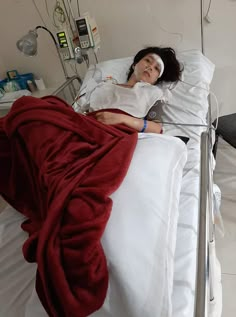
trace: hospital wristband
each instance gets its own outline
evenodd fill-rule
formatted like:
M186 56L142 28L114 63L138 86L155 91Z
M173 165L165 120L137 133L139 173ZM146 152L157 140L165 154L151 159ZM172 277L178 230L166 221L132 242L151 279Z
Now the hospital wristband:
M144 132L147 126L147 121L148 120L144 119L144 125L141 131L139 132Z

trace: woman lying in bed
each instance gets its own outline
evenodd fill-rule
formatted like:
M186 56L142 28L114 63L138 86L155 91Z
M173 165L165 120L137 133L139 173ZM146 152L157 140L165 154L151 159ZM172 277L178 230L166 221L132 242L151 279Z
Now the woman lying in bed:
M106 111L98 112L96 115L97 120L105 124L112 125L121 123L140 132L146 132L161 133L162 129L161 123L157 123L152 121L147 121L145 118L148 112L155 102L163 98L163 92L157 85L162 82L177 82L180 78L182 70L180 64L176 58L175 51L171 48L149 47L141 50L137 53L129 70L127 81L125 84L114 84L107 81L100 83L93 91L86 93L85 104L89 104L89 112L105 109L119 109L124 113L117 113Z
M0 194L17 210L28 218L22 225L23 230L27 232L29 236L23 247L24 256L28 262L37 262L36 290L43 305L49 316L88 316L102 306L106 297L109 281L107 262L101 241L112 207L111 194L119 187L127 172L137 143L137 134L133 127L138 131L160 132L161 126L149 121L147 128L143 119L154 102L162 97L162 91L153 84L162 81L177 81L181 72L173 50L152 48L138 53L131 68L127 83L123 85L100 84L90 95L90 111L111 108L123 110L126 114L103 112L94 114L104 125L94 119L75 113L71 107L62 100L54 96L47 96L41 99L28 96L22 97L15 102L7 116L0 118ZM125 123L125 125L114 127L110 124Z

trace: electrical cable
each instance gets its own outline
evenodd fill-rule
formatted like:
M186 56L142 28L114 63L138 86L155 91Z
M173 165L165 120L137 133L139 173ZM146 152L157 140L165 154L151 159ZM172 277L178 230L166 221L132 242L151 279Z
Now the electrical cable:
M208 14L211 6L211 0L210 0L208 8L207 13L204 17L204 0L200 0L200 13L201 17L200 21L201 27L200 25L201 33L201 50L203 55L205 55L205 49L204 26L204 22L203 24L204 18L207 22L211 22L210 21ZM216 122L216 130L218 126L219 114L219 106L218 101L214 93L209 91L214 97L216 101L216 109L217 113ZM212 98L208 97L208 101L210 109L210 117L211 115L211 99Z
M79 0L77 0L77 6L79 18L81 16L80 11Z
M164 125L169 125L180 126L184 126L199 127L204 127L214 130L216 130L216 128L212 126L209 127L208 125L198 124L194 124L188 123L190 124L185 123L187 124L183 123L176 123L172 122L160 121L152 120L155 121Z
M39 15L41 20L46 28L46 26L47 26L38 8L34 0L32 0L33 3L37 12L38 12L38 16Z
M47 14L50 19L50 16L48 6L47 0L45 0L45 5Z
M47 14L52 24L55 28L59 28L58 27L54 22L50 15L49 9L48 6L48 0L45 0L45 5Z
M69 21L71 21L71 17L72 19L73 24L72 22L73 26L74 24L74 31L72 31L73 36L73 42L78 36L74 34L78 34L77 33L76 29L77 31L76 21L75 23L76 18L75 18L71 5L71 1L73 0L67 0L67 4L69 9L68 12L69 10ZM71 30L72 30L72 26L70 22Z
M63 4L65 11L67 19L69 23L70 31L71 29L71 34L73 34L73 29L71 24L70 17L68 13L67 8L65 4L65 1L63 0L61 0Z
M205 50L204 35L204 29L203 24L204 14L203 9L204 11L203 6L203 4L204 0L200 0L200 13L201 17L200 21L201 19L200 23L201 37L201 50L203 55L205 55L204 52L205 54Z
M209 3L208 8L206 13L205 18L208 17L209 12L211 7L212 1L213 0L210 0Z
M93 50L96 62L98 65L98 60L97 55L94 49Z
M181 44L183 40L183 34L181 33L175 32L171 32L167 30L163 27L162 26L159 22L160 20L158 16L154 15L153 10L151 8L150 4L146 4L147 12L149 20L150 19L155 23L157 23L160 29L164 32L168 34L175 35L173 36L178 36L180 39L179 44L178 42L177 46Z
M56 1L56 3L54 7L53 13L53 17L54 27L55 25L57 29L61 27L61 24L64 24L66 22L66 18L65 13L59 1ZM60 24L59 26L56 22L56 18L57 20Z
M181 44L183 41L183 34L181 33L175 32L171 32L163 28L159 22L158 21L159 28L166 33L176 36L177 36L181 39L180 40L177 46Z
M90 61L88 55L86 55L87 65L88 69L90 65Z
M75 20L75 19L71 5L71 1L73 0L67 0L67 2L69 9L69 18L71 15L74 24L75 26L76 29Z
M218 127L219 113L219 105L218 100L215 94L210 90L199 86L193 85L187 82L181 80L179 81L195 88L198 88L206 91L215 98L216 104L216 128ZM209 102L209 106L211 107L211 105Z
M73 67L73 66L70 62L69 64L71 69L75 75L79 76L78 71L75 63L74 68Z
M45 28L47 29L47 26L38 8L34 0L32 0L32 1L37 12ZM50 46L49 49L54 56L57 56L54 51L55 50L50 49L52 48Z

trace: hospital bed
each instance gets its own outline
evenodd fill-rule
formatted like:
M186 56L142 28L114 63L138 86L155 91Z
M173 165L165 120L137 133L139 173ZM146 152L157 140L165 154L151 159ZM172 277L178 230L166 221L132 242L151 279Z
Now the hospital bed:
M109 286L105 301L102 307L90 317L132 317L169 317L194 317L221 316L221 298L220 267L214 252L214 225L213 184L212 179L214 160L211 153L212 139L211 118L208 101L208 91L214 70L214 65L197 50L181 52L178 57L184 65L183 82L179 82L175 87L163 86L167 99L158 110L158 114L163 122L164 135L139 134L137 146L127 174L120 187L111 196L113 200L112 212L102 239L102 244L106 255L109 272ZM47 315L39 300L34 288L36 265L27 263L21 254L22 243L27 237L20 227L24 217L8 205L0 214L0 316L9 317L21 316L30 317L42 317ZM131 63L131 57L104 62L90 67L80 89L80 94L96 86L99 81L111 76L119 82L124 82L127 70ZM81 80L75 76L62 85L54 94L67 100L74 107L75 111L81 111L75 100ZM174 136L184 136L189 138L187 145ZM187 123L192 123L188 126L171 124L173 123Z

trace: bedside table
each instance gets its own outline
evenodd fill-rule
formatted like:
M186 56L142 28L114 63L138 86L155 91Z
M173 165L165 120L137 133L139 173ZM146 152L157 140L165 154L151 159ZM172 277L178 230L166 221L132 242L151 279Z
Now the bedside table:
M59 85L56 87L47 88L43 90L38 90L32 93L31 96L35 97L40 98L44 96L51 95L55 92L60 85ZM5 116L7 114L11 107L14 102L15 101L10 101L8 102L0 103L0 117ZM0 100L1 102L1 98Z

